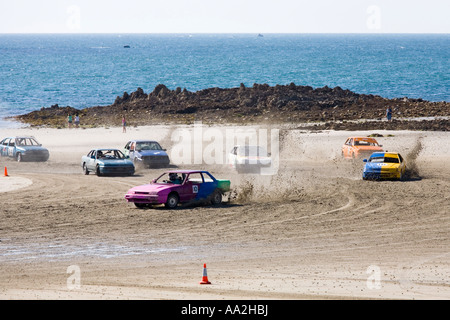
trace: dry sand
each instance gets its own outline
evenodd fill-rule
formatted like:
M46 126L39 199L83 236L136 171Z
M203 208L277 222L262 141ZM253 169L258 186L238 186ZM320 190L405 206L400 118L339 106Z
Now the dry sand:
M51 152L47 163L19 163L1 158L0 195L0 299L450 299L450 165L450 132L376 131L384 136L377 139L388 151L398 151L407 157L414 174L406 181L365 181L361 180L362 162L341 159L340 149L346 138L352 135L367 135L375 132L314 132L284 129L280 131L280 169L276 175L238 175L225 165L183 165L179 168L205 168L220 178L230 178L234 192L232 198L219 207L203 206L183 206L176 210L160 208L140 210L125 202L124 195L130 187L148 182L164 169L140 169L133 177L99 177L81 174L80 157L94 147L123 147L129 138L148 138L158 140L170 151L174 144L171 134L175 128L160 126L131 128L124 134L121 128L70 129L0 129L0 136L33 135ZM198 285L206 262L210 285ZM2 177L5 165L10 177Z

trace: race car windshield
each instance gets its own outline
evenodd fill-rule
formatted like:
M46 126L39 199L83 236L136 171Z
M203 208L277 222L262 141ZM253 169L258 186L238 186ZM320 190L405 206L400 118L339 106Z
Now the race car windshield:
M369 162L378 163L399 163L399 159L398 158L390 157L372 157L374 158L370 158Z
M398 158L390 157L385 157L384 162L389 163L399 163L399 159Z
M17 138L16 141L18 146L39 146L40 144L33 138Z
M183 173L181 174L170 172L172 173L166 173L161 176L157 179L154 181L157 183L161 183L168 184L166 183L175 184L182 184L186 177L186 174Z
M378 143L374 142L375 141L360 140L356 140L354 144L356 146L378 146Z
M161 146L158 143L154 142L138 142L136 145L136 149L139 150L162 150Z
M125 157L123 153L121 151L117 150L99 150L97 153L97 158L100 159L118 160L125 159Z
M264 148L257 146L244 146L246 147L242 147L239 149L239 153L240 155L251 156L267 156L267 152Z

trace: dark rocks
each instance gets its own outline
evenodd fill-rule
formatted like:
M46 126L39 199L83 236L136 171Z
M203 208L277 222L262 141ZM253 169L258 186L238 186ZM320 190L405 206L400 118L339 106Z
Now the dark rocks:
M122 98L119 96L117 96L114 102L114 106L115 105L122 103Z
M196 112L197 112L198 109L195 107L188 107L188 108L181 110L177 110L176 113L181 114L192 114Z
M138 88L136 91L131 94L130 99L132 100L143 99L147 98L147 96L144 92L142 88Z
M441 131L450 131L450 119L438 119L434 120L403 120L383 121L347 122L346 121L340 122L327 122L323 124L316 124L309 126L303 126L302 129L325 130L348 130L352 131L359 130L396 130Z
M127 109L127 121L136 125L155 123L162 121L185 122L193 118L207 122L242 122L242 119L247 119L277 122L300 123L319 121L325 121L331 124L321 127L348 128L352 126L350 121L344 125L337 122L344 120L383 119L387 106L393 107L394 120L401 117L450 117L450 104L446 102L430 102L419 99L387 99L379 96L359 94L339 87L331 88L327 86L315 89L309 86L297 86L293 82L287 85L254 84L248 88L242 83L236 88L209 88L193 92L181 87L171 90L163 84L157 85L151 93L147 95L141 87L130 94L124 92L122 97L118 96L112 105L101 107L90 107L77 111L84 112L83 123L115 125L120 125L120 115ZM69 110L62 110L57 104L26 115L18 116L20 120L31 124L36 123L35 119L43 118L60 117ZM434 124L416 121L408 125L414 129L423 128L427 130L448 129L448 123L435 120ZM381 126L395 128L394 122L386 123ZM395 122L404 129L406 123Z
M151 94L160 98L166 98L170 91L164 84L160 84L156 86L154 90Z

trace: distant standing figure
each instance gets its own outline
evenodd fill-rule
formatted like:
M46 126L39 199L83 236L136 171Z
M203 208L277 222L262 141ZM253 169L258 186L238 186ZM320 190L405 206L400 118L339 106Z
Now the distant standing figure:
M67 119L68 123L68 127L71 128L72 126L72 120L73 122L72 117L72 116L73 115L69 114Z
M75 125L77 129L79 126L80 120L78 112L75 117Z
M386 117L388 121L390 121L392 116L392 111L391 107L388 107L386 111Z
M124 115L123 114L122 119L123 133L126 133L126 120Z

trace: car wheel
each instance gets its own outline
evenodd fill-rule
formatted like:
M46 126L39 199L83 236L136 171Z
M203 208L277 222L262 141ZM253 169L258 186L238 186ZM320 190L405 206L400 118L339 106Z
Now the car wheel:
M96 174L97 176L101 176L100 168L97 164L96 169Z
M173 209L177 207L179 200L178 194L174 193L169 194L169 195L165 204L166 207L170 209Z
M16 156L17 162L22 162L23 160L21 153L18 153Z
M85 175L89 175L89 169L88 171L87 167L85 163L83 163L83 170Z
M220 190L216 189L212 195L211 200L212 205L220 205L222 202L222 192Z

